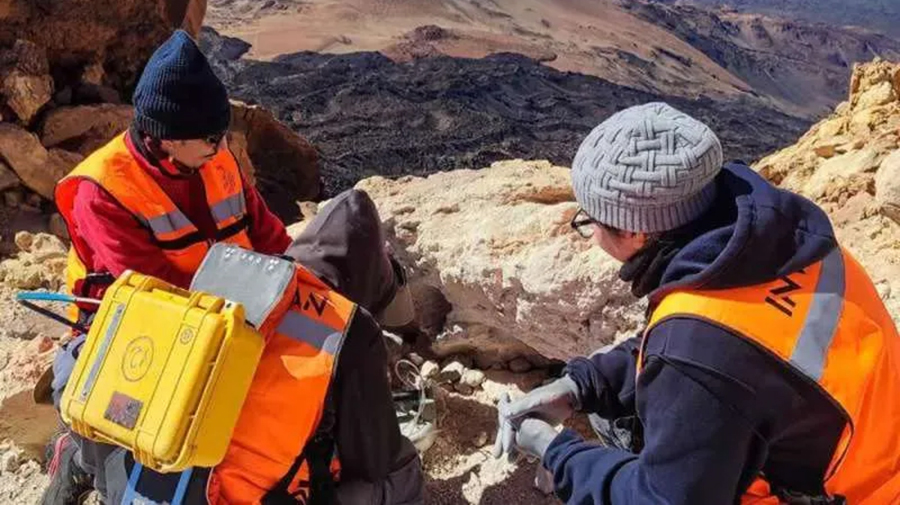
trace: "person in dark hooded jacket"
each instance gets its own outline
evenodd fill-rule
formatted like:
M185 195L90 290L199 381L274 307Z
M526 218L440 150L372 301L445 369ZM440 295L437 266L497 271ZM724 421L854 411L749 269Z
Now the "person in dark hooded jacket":
M351 190L337 196L314 218L284 254L359 306L350 324L344 344L339 355L331 395L335 424L330 432L341 463L340 480L335 488L334 503L341 505L411 505L423 503L423 476L420 459L414 445L401 434L394 408L387 371L388 359L381 327L402 327L412 319L414 312L402 269L387 251L376 206L365 192ZM105 502L121 503L134 467L133 455L123 449L118 449L103 462ZM180 474L160 474L144 468L134 486L134 494L144 503L169 503L178 487ZM210 469L193 469L182 502L187 505L205 505Z
M897 426L895 398L878 398L880 411L859 412L868 422L856 423L855 441L873 437L869 449L887 470L873 469L829 481L842 457L845 430L854 424L833 390L857 380L867 383L862 352L830 357L825 366L843 366L843 380L821 384L802 363L803 352L822 355L834 334L853 350L876 324L852 324L844 331L822 330L826 321L840 322L840 317L867 317L881 325L885 384L898 383L889 355L899 349L895 327L863 272L858 278L871 311L860 316L841 315L843 271L828 278L825 271L844 255L848 273L855 263L839 247L827 215L811 201L773 186L742 163L723 164L720 142L707 126L665 104L655 103L624 110L598 126L581 145L572 168L574 192L581 207L571 225L623 264L620 275L637 297L649 297L649 331L606 351L568 361L564 377L515 401L502 400L499 408L500 426L494 455L521 450L541 457L543 467L551 473L555 493L568 504L653 504L688 505L746 503L844 504L832 484L870 498L876 495L839 482L859 481L882 497L865 503L900 503L896 472L900 456L897 429L879 429L873 420ZM660 319L654 315L670 294L691 292L694 300L715 300L749 292L761 294L741 304L741 313L718 314L723 321L744 320L751 330L756 321L784 321L783 326L759 327L770 342L786 342L803 303L818 303L825 308L804 322L805 334L823 345L796 346L790 360L778 356L772 348L711 318L690 315L704 307L682 307L684 313ZM573 431L551 428L576 411L588 412L602 443L586 441ZM820 282L806 283L810 275L819 275ZM830 289L828 279L839 279Z

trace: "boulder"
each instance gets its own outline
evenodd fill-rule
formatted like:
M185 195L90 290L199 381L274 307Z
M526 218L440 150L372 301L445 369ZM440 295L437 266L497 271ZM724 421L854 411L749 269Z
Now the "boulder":
M103 104L71 107L61 107L50 112L45 119L41 128L41 142L46 147L57 147L87 156L110 141L114 136L126 130L132 122L134 115L133 107L125 105Z
M35 135L10 123L1 123L0 128L0 160L4 160L16 173L25 185L46 199L53 200L53 194L56 183L84 158L80 155L59 149L46 150Z
M12 71L3 77L0 86L0 93L6 97L6 103L15 114L25 123L30 123L37 112L51 99L53 91L53 82L49 75L39 76L25 75L18 71Z
M883 155L873 148L866 148L861 150L848 153L827 160L820 165L804 187L802 192L810 197L817 198L822 197L836 185L845 185L853 176L876 170Z
M50 70L45 50L34 43L24 40L17 40L11 49L0 54L0 93L5 99L5 103L23 123L30 123L39 110L50 101L53 95L53 81L49 74Z
M425 285L440 291L450 309L442 332L456 338L457 350L468 344L476 355L486 348L507 360L537 353L551 359L564 359L589 353L621 337L633 335L643 320L643 306L630 295L629 287L618 279L619 263L569 228L569 221L577 210L570 184L569 170L543 162L516 161L494 163L490 168L439 173L426 178L404 177L393 181L378 176L361 182L356 187L369 193L379 208L390 241L399 259L411 269L410 286Z
M233 101L231 129L228 136L228 145L246 174L254 181L272 210L286 222L295 222L300 216L299 202L319 199L320 187L318 155L314 147L264 109Z

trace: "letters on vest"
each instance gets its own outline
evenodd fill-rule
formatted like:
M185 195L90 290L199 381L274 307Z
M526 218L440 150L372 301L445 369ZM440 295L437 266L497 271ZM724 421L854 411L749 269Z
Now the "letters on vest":
M210 481L208 497L211 504L252 503L268 503L274 491L282 501L286 498L301 503L310 503L310 487L321 483L321 476L315 477L317 465L324 468L330 482L337 471L336 461L332 462L332 444L320 444L323 424L330 422L327 397L336 368L336 361L357 306L332 290L305 269L297 267L296 295L291 306L275 327L273 334L269 337L224 461L214 469Z
M652 328L671 317L690 317L706 320L729 329L782 361L798 374L819 387L844 413L847 423L823 483L828 495L844 497L850 504L873 505L900 502L900 399L900 337L893 322L866 273L847 251L836 248L820 262L767 284L725 290L677 291L664 297L652 314L639 359L638 374L642 367L647 338ZM744 503L779 503L759 491L768 487L757 482L744 498Z
M76 191L81 180L90 180L102 187L150 231L152 238L169 261L180 271L190 273L196 271L209 249L210 243L177 207L152 178L140 166L128 149L124 132L83 161L57 185L55 199L60 212L68 226L72 242L69 257L67 284L70 292L80 294L85 278L90 274L81 258L86 247L72 221L72 213ZM245 202L239 167L229 151L223 149L208 163L200 169L209 207L218 229L215 241L232 243L250 249L251 245L248 234Z

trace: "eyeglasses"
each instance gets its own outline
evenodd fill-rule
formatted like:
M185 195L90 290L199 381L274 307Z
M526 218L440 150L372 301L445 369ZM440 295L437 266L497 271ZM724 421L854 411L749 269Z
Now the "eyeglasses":
M583 209L579 209L570 222L570 226L584 238L588 238L592 237L594 233L594 229L593 224L600 224L588 215Z

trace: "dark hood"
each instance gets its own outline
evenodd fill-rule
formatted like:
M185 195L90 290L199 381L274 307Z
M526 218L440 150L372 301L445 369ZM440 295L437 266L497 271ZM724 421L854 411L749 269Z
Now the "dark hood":
M303 265L322 280L330 284L334 289L374 314L379 314L393 298L398 288L398 283L392 263L385 248L380 218L374 203L366 193L358 190L349 190L332 199L319 213L286 251L286 255Z
M837 245L831 224L825 212L810 201L796 194L776 188L748 167L740 164L727 164L716 178L718 196L712 207L700 221L700 232L680 247L664 268L657 288L650 294L651 302L657 301L669 291L679 288L702 289L722 289L766 283L803 268L820 260Z

